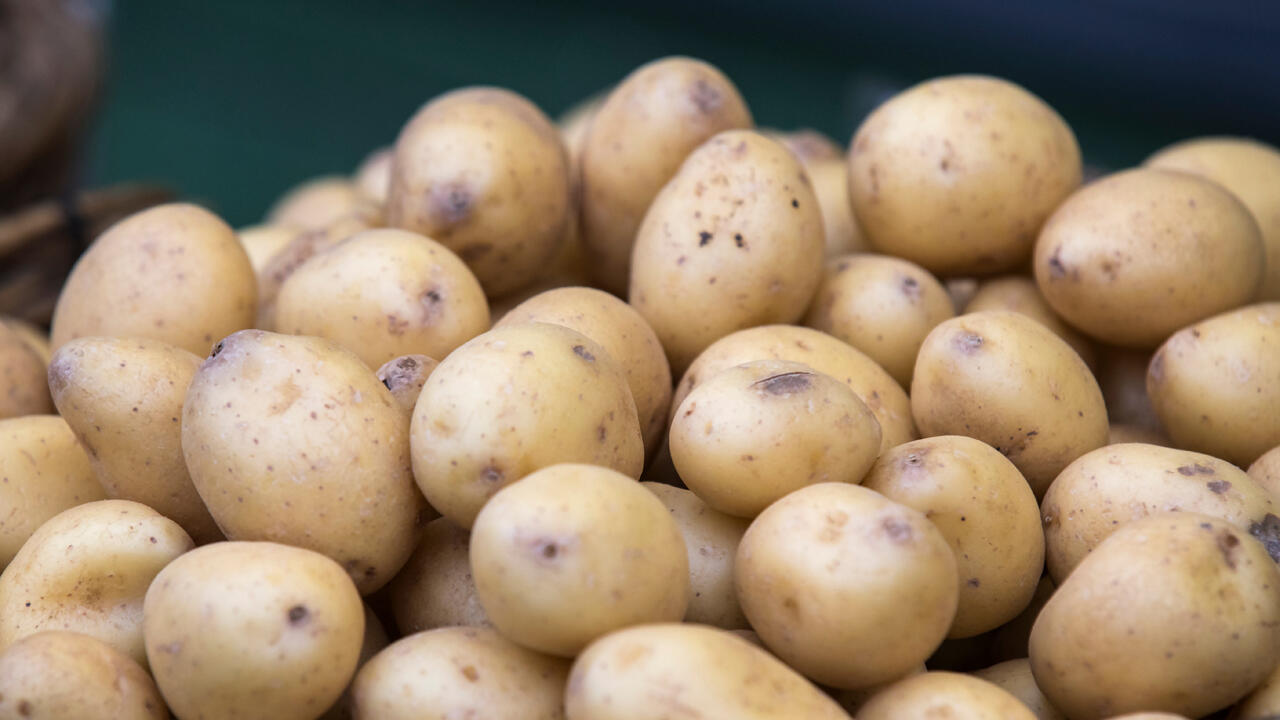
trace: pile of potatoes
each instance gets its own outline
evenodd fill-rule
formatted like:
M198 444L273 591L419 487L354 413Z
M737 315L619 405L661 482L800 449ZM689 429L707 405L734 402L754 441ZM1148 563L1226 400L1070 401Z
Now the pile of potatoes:
M963 718L1275 718L1280 712L1280 150L1250 140L1204 137L1160 150L1145 163L1086 183L1074 133L1046 102L1006 80L976 76L938 77L892 97L861 123L846 151L818 133L760 130L731 80L703 61L670 57L647 64L555 125L532 103L507 89L465 88L432 99L352 177L318 178L285 195L260 226L235 231L209 210L183 203L152 207L109 228L79 260L60 295L50 333L6 319L0 333L0 718L365 719Z

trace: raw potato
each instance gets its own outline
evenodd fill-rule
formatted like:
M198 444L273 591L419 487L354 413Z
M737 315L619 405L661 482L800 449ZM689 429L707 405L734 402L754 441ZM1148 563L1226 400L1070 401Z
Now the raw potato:
M1176 445L1218 457L1245 468L1280 441L1280 301L1247 306L1209 319L1182 330L1165 342L1152 358L1147 379L1147 391L1161 424Z
M782 144L796 156L798 160L808 168L827 161L835 160L844 163L844 149L832 139L819 131L804 128L787 132L765 129L761 129L761 133Z
M24 718L55 720L61 719L92 720L168 720L169 714L152 678L133 659L95 638L80 633L60 631L45 631L28 637L10 646L0 657L0 718L6 720Z
M1110 534L1132 521L1166 510L1184 510L1219 517L1268 544L1280 542L1280 519L1273 514L1279 512L1266 491L1235 466L1208 455L1152 445L1134 443L1108 446L1085 454L1067 467L1051 485L1041 505L1046 546L1047 569L1060 585L1080 562Z
M357 209L362 198L357 188L349 179L339 176L325 176L309 180L293 188L280 198L268 212L265 219L267 224L291 227L301 231L322 229Z
M380 205L385 205L388 199L394 153L394 148L386 147L371 152L362 162L355 173L354 180L357 189L368 199Z
M1247 473L1255 482L1269 493L1275 502L1280 502L1280 444L1260 457L1249 466Z
M465 263L445 247L431 239L404 230L378 229L363 231L306 261L285 280L277 296L274 322L277 332L325 337L353 351L371 370L398 356L415 353L440 358L489 328L490 318L484 291Z
M833 159L806 161L801 157L809 176L822 214L825 233L825 257L832 258L851 253L868 252L872 249L854 217L848 189L848 167L842 156Z
M730 80L710 64L689 58L671 57L654 61L635 70L611 91L593 118L582 149L581 232L596 285L621 297L627 292L633 246L642 221L655 197L675 174L691 151L720 131L753 126L749 109Z
M377 655L358 674L353 687L353 720L419 720L423 718L452 718L479 717L496 719L562 720L565 687L570 663L522 648L488 628L443 628L406 636Z
M732 367L707 378L688 394L678 409L669 434L670 453L678 474L688 487L712 508L737 517L752 518L783 496L804 486L827 482L858 483L875 462L881 446L881 429L874 415L848 386L801 363L761 360Z
M807 720L849 720L849 716L828 696L770 654L731 632L694 624L654 624L630 628L607 635L589 646L574 662L565 697L568 720L649 720L664 711L670 717L733 718L737 720L779 720L783 718L803 718Z
M1044 566L1044 541L1036 499L1026 481L1010 461L986 444L964 436L940 436L909 442L886 451L864 479L862 485L926 515L951 546L955 554L959 581L959 605L948 635L952 638L970 637L992 630L1015 618L1029 604Z
M38 350L17 330L9 325L9 320L5 319L0 325L0 420L29 415L47 414L54 411L45 376L46 360L41 358Z
M273 720L308 720L318 717L336 702L356 670L365 629L364 608L356 589L344 569L323 555L304 549L265 542L225 542L205 546L180 557L158 574L146 595L143 617L147 653L156 682L173 713L181 718L231 718Z
M1265 261L1263 246L1257 223L1238 199L1215 183L1184 173L1136 168L1112 175L1087 185L1064 202L1045 225L1036 244L1034 270L1038 286L1053 310L1074 327L1103 342L1133 348L1153 348L1182 327L1250 302L1261 284Z
M1182 715L1172 713L1152 712L1139 712L1115 716L1108 720L1190 720Z
M815 681L838 688L855 689L902 677L932 654L946 635L957 610L958 579L955 558L943 535L920 513L859 485L824 483L797 490L768 508L752 523L739 546L735 564L735 584L744 613L772 653Z
M9 316L0 316L0 324L14 332L34 350L43 363L47 364L51 358L52 352L48 335L44 330L25 320Z
M854 136L849 149L849 183L854 215L874 248L910 260L939 275L1001 272L1027 260L1040 227L1063 199L1080 185L1082 174L1081 154L1072 131L1051 107L1019 86L995 77L964 75L933 79L904 91L880 106L865 120Z
M412 419L411 438L414 476L432 506L459 526L469 528L483 505L499 490L536 470L564 462L581 462L612 468L636 479L642 470L644 450L635 404L622 370L599 344L572 329L544 323L525 323L499 327L472 340L447 357L431 375L421 393Z
M142 211L118 222L100 236L78 260L61 292L53 315L51 343L53 350L80 336L138 337L160 340L197 354L204 354L216 340L253 324L256 298L256 282L252 266L234 231L208 210L189 204L166 204Z
M896 678L886 682L852 690L835 690L832 695L846 712L855 717L860 709L872 698L883 690L905 678ZM910 677L927 672L926 666L922 663L908 673L905 677Z
M1280 666L1276 667L1260 685L1250 692L1235 708L1231 716L1232 720L1272 720L1280 715Z
M952 718L956 720L1035 720L1036 716L1016 697L991 682L967 675L935 671L912 676L890 686L867 702L859 711L858 720L929 720L936 717Z
M401 131L395 147L387 205L388 225L423 234L443 244L465 261L490 297L499 297L532 283L555 255L564 234L571 207L567 152L558 131L538 108L520 95L498 88L472 87L441 94L417 112Z
M377 371L376 376L390 392L399 407L407 413L412 413L426 380L439 364L436 360L421 354L411 354L392 359L383 364Z
M0 650L43 630L68 630L96 637L145 666L142 620L144 594L159 571L194 546L190 538L177 524L139 503L122 500L100 500L75 507L58 514L39 527L0 576Z
M938 325L925 340L918 357L911 387L911 405L916 422L923 435L957 434L973 437L994 447L1011 460L1040 497L1060 471L1082 454L1106 444L1108 432L1106 409L1098 385L1079 355L1049 329L1024 315L1006 311L991 311L964 315Z
M690 597L690 569L680 528L657 497L626 475L598 466L563 464L542 469L503 489L479 513L471 537L470 555L478 596L489 619L503 635L528 648L572 658L597 637L620 628L650 622L674 622L684 617Z
M1111 423L1129 425L1154 431L1162 434L1160 423L1147 393L1146 382L1148 368L1152 356L1151 352L1104 346L1100 346L1095 371L1095 377L1102 391Z
M900 385L908 388L919 349L928 333L937 325L955 315L951 301L944 287L927 271L911 262L887 256L865 254L840 257L827 262L823 280L816 293L804 321L805 325L827 333L857 348L889 372Z
M749 625L740 607L733 584L733 563L738 545L747 528L748 522L714 510L689 490L659 483L643 482L644 486L664 503L680 528L686 546L690 573L691 597L684 618L684 622L709 625L729 630L748 629Z
M1090 341L1059 318L1041 294L1033 279L1022 275L1009 275L988 280L980 284L965 306L964 313L969 313L996 310L1006 310L1023 314L1039 322L1052 331L1071 346L1090 368L1095 367L1095 352Z
M297 228L279 225L258 225L238 230L237 236L250 261L255 273L261 273L271 260L301 233Z
M1015 697L1031 710L1037 720L1066 720L1065 716L1055 709L1037 686L1027 658L1021 658L1003 662L973 673L974 677L991 682Z
M449 626L491 626L477 595L469 558L469 533L444 517L426 524L421 539L404 567L388 587L388 595L396 624L403 633L407 634Z
M198 492L229 539L281 542L321 552L340 563L363 593L372 592L390 580L409 557L425 505L411 477L407 431L403 413L389 392L355 355L325 340L248 330L223 339L199 369L187 392L182 424L184 457Z
M273 330L275 326L276 305L279 293L285 281L308 260L359 233L377 226L373 220L361 214L347 215L322 229L300 232L287 244L272 256L263 267L257 269L257 291L256 328L264 330Z
M1170 512L1127 523L1099 545L1060 586L1038 616L1030 640L1030 659L1037 684L1054 705L1072 720L1102 718L1137 710L1176 712L1196 719L1234 703L1263 681L1280 661L1280 572L1262 545L1226 521L1196 513Z
M135 501L178 523L200 545L224 538L193 484L183 456L181 418L187 389L202 361L192 353L156 340L91 337L70 341L57 351L50 366L48 383L60 412L87 453L95 476L110 497Z

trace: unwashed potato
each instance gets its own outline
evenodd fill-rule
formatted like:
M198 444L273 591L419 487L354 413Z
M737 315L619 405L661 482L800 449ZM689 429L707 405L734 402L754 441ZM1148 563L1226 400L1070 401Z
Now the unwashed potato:
M1095 352L1090 341L1059 318L1042 296L1033 279L1022 275L1007 275L981 282L973 296L965 306L964 312L969 313L996 310L1006 310L1023 314L1043 324L1070 345L1091 369L1095 367Z
M47 360L42 358L36 348L5 319L0 325L0 420L28 415L46 414L53 412L53 404L50 398L47 382L43 381Z
M339 176L325 176L306 181L288 191L268 211L265 219L267 224L290 227L300 230L316 230L324 228L356 209L362 200L359 190L350 179Z
M127 217L103 233L78 260L61 291L53 314L51 342L54 349L80 336L134 337L156 339L201 355L218 339L253 324L256 298L254 270L234 231L217 216L198 206L178 203L158 206Z
M261 273L269 262L302 232L296 228L282 225L268 225L264 224L240 229L236 232L239 240L249 259L255 273Z
M257 305L255 317L255 328L271 331L275 326L276 303L280 290L287 279L308 260L359 233L377 226L376 221L361 212L344 216L324 228L299 232L293 239L277 252L260 268L256 270L257 294Z
M49 630L32 635L9 646L0 656L0 717L4 720L57 720L73 718L77 720L167 720L169 714L153 680L133 659L102 641L81 633Z
M327 557L305 549L265 542L224 542L204 546L176 559L157 575L146 595L142 619L150 667L168 705L179 718L236 718L272 720L315 719L336 702L357 668L364 632L364 606L347 572Z
M1152 352L1107 346L1099 346L1095 371L1095 377L1103 394L1110 420L1113 425L1119 423L1162 433L1159 419L1147 394L1146 380Z
M439 518L425 524L420 541L404 567L390 583L387 590L396 625L405 634L451 626L490 626L489 621L478 598L469 558L469 532L455 525L446 518Z
M412 354L394 358L384 363L376 372L377 377L389 391L399 407L407 413L412 413L426 380L439 364L436 360L421 354Z
M1037 684L1052 704L1073 720L1104 717L1141 710L1173 712L1196 718L1233 704L1261 683L1280 661L1280 572L1264 547L1234 525L1213 517L1189 512L1169 512L1134 521L1118 529L1078 565L1041 611L1030 637L1030 661Z
M1182 327L1247 303L1255 296L1262 280L1266 257L1257 224L1242 203L1216 183L1183 173L1149 169L1134 169L1110 175L1079 190L1063 203L1045 225L1036 243L1034 268L1037 284L1051 308L1067 322L1095 339L1111 344L1135 348L1153 348Z
M842 155L834 159L805 161L802 157L822 214L825 233L825 257L832 258L851 253L869 252L871 247L854 217L848 189L848 167Z
M909 677L890 686L869 700L859 711L857 720L928 720L941 717L957 720L1035 720L1036 716L1018 698L991 682L972 676L948 672L932 671Z
M0 316L0 324L15 332L33 349L43 362L47 364L52 354L48 333L30 322L19 318L7 316Z
M354 176L354 181L357 189L367 198L380 205L385 205L388 200L394 149L390 147L377 149L368 155L361 163Z
M1247 473L1255 482L1269 493L1275 502L1280 502L1280 445L1276 446L1261 456L1248 467Z
M1037 720L1066 720L1065 716L1054 708L1036 685L1028 658L1020 658L1002 662L971 674L976 677L996 685L1015 697L1031 710Z
M1162 345L1152 358L1147 377L1147 392L1163 427L1176 445L1218 457L1245 468L1280 442L1280 301L1249 306L1208 319L1178 332Z

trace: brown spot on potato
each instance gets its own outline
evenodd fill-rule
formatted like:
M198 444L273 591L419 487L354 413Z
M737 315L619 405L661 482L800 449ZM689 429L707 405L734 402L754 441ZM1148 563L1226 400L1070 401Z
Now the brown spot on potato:
M1215 480L1207 483L1208 489L1214 493L1220 495L1228 491L1231 487L1231 483L1223 480Z
M969 587L976 588L980 587L980 580L977 578L971 578L966 581L966 583Z
M482 469L480 473L481 480L491 483L496 483L501 482L504 478L504 474L502 470L492 465L489 465Z
M804 391L812 386L812 373L795 371L771 376L752 383L753 387L758 387L765 392L772 395L785 395Z
M799 208L799 204L798 199L794 198L791 201L791 206L794 208Z
M793 597L788 597L783 602L783 608L789 612L793 616L799 617L798 601Z
M1068 271L1066 266L1061 259L1062 246L1057 246L1047 261L1050 277L1054 279L1061 279L1067 275Z
M213 346L210 354L210 358L217 357L222 351L224 347L224 341L220 341Z
M596 357L582 345L576 345L572 347L573 353L588 362L594 362Z
M881 524L883 530L890 540L898 544L904 544L910 541L912 536L912 530L909 524L895 518L890 517L882 519Z
M694 106L701 114L708 115L714 113L722 104L723 100L720 91L714 87L703 78L699 78L693 85L690 91L690 98Z
M734 233L734 239L736 247L741 248L746 248L746 244L743 237L741 233Z
M30 717L32 710L30 702L24 699L18 702L17 709L19 715L25 717Z
M1198 463L1191 465L1185 465L1177 468L1177 472L1184 476L1189 476L1208 474L1214 474L1214 470L1210 467Z
M983 338L979 335L970 331L961 331L954 336L952 340L953 346L963 354L970 355L978 351L982 346L984 342Z
M600 424L597 429L598 441L602 443L606 442L607 434L607 430L604 424Z
M295 605L289 609L287 614L289 624L293 626L297 626L306 622L309 617L309 611L304 605Z
M429 211L433 217L447 227L459 224L466 220L470 215L473 207L473 199L471 189L464 183L456 181L435 186L430 190L429 205Z
M1236 569L1236 561L1234 554L1240 543L1239 539L1232 533L1228 531L1224 531L1216 537L1216 543L1219 550L1223 557L1225 564L1232 569Z
M469 665L461 668L461 674L465 677L468 682L477 682L479 675L475 667Z
M1261 522L1255 522L1250 525L1249 534L1262 543L1273 560L1280 562L1280 517L1268 512Z

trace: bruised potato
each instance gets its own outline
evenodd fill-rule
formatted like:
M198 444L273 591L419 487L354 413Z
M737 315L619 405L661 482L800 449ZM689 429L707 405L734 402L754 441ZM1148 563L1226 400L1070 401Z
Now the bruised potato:
M965 306L964 313L998 310L1006 310L1023 314L1037 321L1052 331L1074 349L1091 369L1095 363L1095 352L1090 341L1059 318L1042 296L1033 279L1020 275L1009 275L991 279L981 283Z
M7 320L0 323L0 419L51 413L53 409L47 384L44 380L47 360L42 358L38 350L16 329L10 326Z
M127 655L96 638L76 632L49 630L29 636L8 647L0 656L0 719L32 718L39 719L74 718L78 720L167 720L169 715L154 682L144 669Z
M869 700L859 711L857 720L925 720L936 717L945 717L957 720L1036 720L1036 715L1018 698L991 682L972 676L948 672L935 671L912 676L893 684Z
M375 374L392 395L399 407L411 415L426 380L439 364L436 360L422 354L412 354L394 358L384 363Z
M408 634L450 626L490 626L477 594L469 557L469 532L455 525L446 518L439 518L426 524L419 542L406 564L388 586L387 593L396 624L402 632Z

